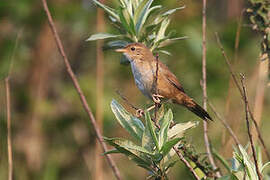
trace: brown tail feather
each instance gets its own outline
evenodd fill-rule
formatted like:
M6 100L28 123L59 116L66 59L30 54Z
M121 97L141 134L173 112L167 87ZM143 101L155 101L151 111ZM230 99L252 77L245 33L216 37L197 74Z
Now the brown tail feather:
M201 118L201 119L206 120L212 120L212 118L210 116L202 107L192 100L192 98L188 97L186 94L182 93L178 95L176 100L175 101L176 103L184 106L192 112Z
M202 119L205 120L209 120L213 121L209 114L199 105L196 103L195 102L195 106L186 106L190 111L194 113Z

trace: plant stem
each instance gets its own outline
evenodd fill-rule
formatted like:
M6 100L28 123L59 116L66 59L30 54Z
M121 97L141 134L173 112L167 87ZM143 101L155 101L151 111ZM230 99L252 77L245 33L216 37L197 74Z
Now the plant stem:
M155 93L157 96L159 92L158 91L158 73L159 67L158 63L159 59L159 55L157 53L156 58L156 68L155 83ZM157 119L158 104L158 103L155 102L155 116L154 114L155 118L154 116L155 124L158 124Z
M244 97L245 113L246 117L246 121L248 133L249 138L251 145L252 153L256 169L256 170L259 180L262 180L262 176L259 169L258 164L258 160L257 160L255 148L251 132L250 127L249 120L248 116L249 118L248 107L248 103L246 87L244 81L245 78L244 75L241 75L241 80L242 86Z
M6 101L7 119L7 134L8 156L8 180L12 180L13 178L13 161L12 150L11 133L11 120L10 99L10 91L9 76L5 78L6 97Z
M235 143L237 146L237 148L239 144L240 146L240 142L239 140L235 134L232 129L229 125L226 120L222 118L220 114L216 111L215 107L208 101L208 103L210 107L217 117L222 123L227 130L228 130L235 142Z
M206 7L207 1L205 0L203 0L202 17L202 34L203 38L202 43L202 80L203 98L203 106L206 111L207 109L207 91L206 66ZM204 138L207 155L211 165L212 165L213 169L217 169L210 147L210 144L208 136L208 125L206 121L203 121L204 134ZM220 173L217 170L216 175L217 177L221 177Z
M217 41L217 42L221 51L222 55L223 55L227 66L233 79L234 83L238 89L240 94L242 98L243 101L244 99L244 95L234 72L232 66L228 57L226 53L222 44L221 44L219 36L217 32L215 33ZM250 107L248 103L248 111L251 119L255 126L258 137L263 147L264 151L269 161L270 159L270 155L268 151L267 150L265 143L263 139L257 122L254 117Z
M55 26L50 12L47 5L47 1L46 0L42 0L43 7L46 13L49 23L51 29L57 46L60 53L63 58L65 65L67 71L79 96L83 106L95 131L98 140L104 152L108 151L108 149L104 141L103 140L100 130L98 126L91 110L81 89L76 76L73 71L70 64L65 52L61 41L58 34ZM105 156L108 162L111 167L116 178L116 179L121 180L120 173L115 163L111 157L110 155L106 154Z
M184 157L179 150L175 147L173 147L174 151L175 151L179 158L186 166L192 173L194 177L198 180L202 179L196 174L196 173L190 164Z

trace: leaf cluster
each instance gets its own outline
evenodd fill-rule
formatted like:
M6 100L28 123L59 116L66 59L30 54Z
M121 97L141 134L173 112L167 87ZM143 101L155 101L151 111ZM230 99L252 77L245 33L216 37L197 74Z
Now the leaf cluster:
M116 29L118 30L119 34L100 33L92 35L86 41L92 41L102 39L112 39L105 46L106 49L123 47L130 43L135 42L139 42L143 43L149 47L153 51L167 54L171 54L169 52L161 49L174 41L179 40L186 38L187 37L176 37L176 34L173 30L167 33L167 29L170 23L170 16L178 10L184 9L184 6L168 10L164 10L163 5L153 5L154 0L118 0L119 6L116 8L112 8L106 5L101 3L97 0L92 0L96 5L104 10L108 15L109 19Z
M225 166L229 172L229 175L224 176L219 180L244 180L242 179L251 180L259 180L256 170L255 164L252 160L252 157L248 154L246 149L241 145L237 146L239 148L234 150L233 157L231 161L231 168L227 165ZM270 176L264 173L265 169L269 166L270 162L263 164L262 160L262 156L261 149L257 145L256 156L258 161L258 165L260 173L262 174L264 179L269 180Z
M195 167L194 168L197 174L205 174L202 176L210 177L214 177L215 175L215 171L212 166L208 161L206 154L198 154L196 151L196 150L193 145L188 143L184 140L179 144L178 149L181 150L184 157L194 164Z
M171 110L165 111L163 107L159 110L158 121L158 127L154 125L149 112L145 112L145 123L125 110L115 99L111 103L111 108L117 120L122 127L133 137L134 141L123 138L104 138L104 140L116 149L105 153L120 153L126 155L130 159L134 161L137 165L149 171L151 178L167 178L167 173L172 166L177 162L176 153L173 149L173 147L178 146L180 142L183 138L185 131L196 126L197 126L198 122L194 122L180 123L176 124L172 127L170 127L173 121L173 114Z
M261 43L261 59L264 60L270 59L270 1L266 0L249 0L249 6L246 11L249 17L250 22L252 23L252 27L253 29L261 34L262 34L263 39Z

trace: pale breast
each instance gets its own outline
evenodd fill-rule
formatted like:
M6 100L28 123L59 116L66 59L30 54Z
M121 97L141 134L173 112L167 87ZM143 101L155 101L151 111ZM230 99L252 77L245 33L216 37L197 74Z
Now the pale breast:
M148 97L151 98L151 91L153 80L153 72L152 72L149 64L143 62L143 68L139 68L138 67L138 62L136 62L132 61L131 64L132 71L135 81L135 83L136 85L143 94ZM142 64L139 65L141 65L140 67L142 66Z

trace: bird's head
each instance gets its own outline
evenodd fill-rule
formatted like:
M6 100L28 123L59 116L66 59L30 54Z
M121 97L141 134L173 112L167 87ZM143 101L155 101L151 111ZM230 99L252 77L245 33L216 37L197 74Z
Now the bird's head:
M124 53L124 54L128 59L130 62L135 61L145 61L151 59L153 55L149 48L147 48L144 44L140 43L131 43L133 44L129 44L125 47L121 49L117 49L116 52L119 52Z

